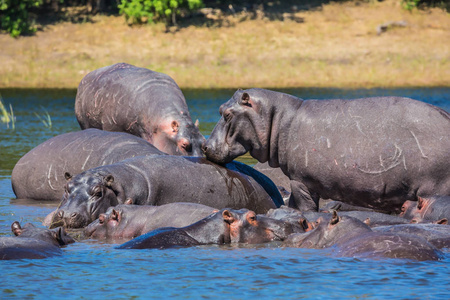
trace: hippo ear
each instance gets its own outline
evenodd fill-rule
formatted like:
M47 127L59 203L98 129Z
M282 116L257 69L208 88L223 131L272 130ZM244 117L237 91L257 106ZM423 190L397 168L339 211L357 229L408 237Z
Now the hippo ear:
M340 220L339 216L338 216L336 211L333 211L333 215L331 220L330 221L330 225L334 225L338 223Z
M99 223L101 224L105 224L104 223L106 219L106 215L104 214L100 214L98 220L99 218Z
M71 180L73 176L68 172L65 172L64 175L65 179L67 180L65 181L70 181Z
M448 225L448 219L446 218L442 218L444 219L441 219L435 222L436 224L443 225Z
M113 175L109 174L103 178L103 183L104 181L105 186L113 190L117 197L117 199L118 203L110 203L112 207L113 206L118 204L122 204L126 201L125 197L125 193L123 189L122 185L117 182L115 182Z
M371 221L369 217L367 218L362 222L364 223L369 226L370 226Z
M233 217L231 212L227 210L224 210L222 213L223 220L228 223L230 224L234 222L235 221L234 217Z
M197 118L194 125L195 125L195 127L199 128L199 121Z
M120 222L120 214L117 210L113 209L111 214L110 216L110 220L114 220L115 221Z
M124 204L131 205L133 204L133 202L132 198L128 198L130 197L126 198L126 200Z
M22 234L22 229L19 222L17 221L16 221L11 225L11 229L15 236L20 236L18 235Z
M244 92L241 98L241 104L244 105L250 106L252 105L248 102L250 101L250 97L248 93Z
M178 122L174 120L175 121L172 121L171 125L173 132L178 132L179 127L179 123Z
M418 210L421 210L423 207L425 203L425 199L421 197L418 197L418 201L417 206Z
M113 175L109 174L110 175L105 176L103 179L104 184L108 187L112 187L110 186L114 183L114 179Z
M300 225L301 225L305 232L312 231L310 230L314 229L313 223L312 225L307 219L303 218L302 217L299 221Z

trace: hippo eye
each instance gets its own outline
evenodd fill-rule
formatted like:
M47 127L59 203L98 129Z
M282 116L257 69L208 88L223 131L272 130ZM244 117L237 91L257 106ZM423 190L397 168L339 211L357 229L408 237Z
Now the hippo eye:
M98 187L94 189L93 190L91 195L94 197L98 198L102 197L103 192L101 188L99 187Z

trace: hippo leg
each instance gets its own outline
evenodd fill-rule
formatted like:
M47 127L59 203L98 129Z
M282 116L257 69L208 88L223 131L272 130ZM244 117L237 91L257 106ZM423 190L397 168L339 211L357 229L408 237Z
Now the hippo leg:
M316 195L312 195L309 191L307 187L302 183L291 179L291 194L289 200L289 207L295 208L301 211L318 211L319 197Z

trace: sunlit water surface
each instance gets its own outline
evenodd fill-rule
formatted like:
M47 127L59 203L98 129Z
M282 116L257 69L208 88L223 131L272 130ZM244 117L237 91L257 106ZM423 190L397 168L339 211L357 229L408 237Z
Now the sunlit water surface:
M439 261L417 262L402 260L373 260L350 258L335 258L330 250L318 250L282 248L277 244L258 245L250 247L208 246L162 250L116 250L114 245L90 241L80 241L65 248L62 256L39 260L0 261L1 278L0 283L0 299L45 299L68 298L84 299L101 298L169 298L242 299L252 297L279 299L361 298L378 299L398 298L403 299L450 299L450 251L445 250L445 258ZM8 129L6 125L0 123L0 236L11 236L10 225L17 220L23 224L30 222L38 226L45 216L54 209L57 203L17 201L11 188L11 171L18 159L34 147L53 136L71 131L79 130L73 111L76 90L0 90L4 104L11 104L16 118L15 130ZM450 88L419 89L379 89L357 90L321 89L292 89L283 91L305 99L348 98L387 95L407 96L430 103L450 111ZM234 90L185 90L193 120L199 119L201 132L207 137L219 118L218 107L233 95ZM36 115L44 116L46 110L51 117L52 127L48 129ZM256 163L250 156L239 159L250 164Z

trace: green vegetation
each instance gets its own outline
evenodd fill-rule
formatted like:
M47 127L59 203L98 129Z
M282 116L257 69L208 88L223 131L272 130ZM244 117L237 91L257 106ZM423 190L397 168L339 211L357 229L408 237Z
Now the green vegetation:
M241 4L241 1L185 0L120 0L115 1L109 0L16 0L0 0L0 30L5 31L13 37L17 37L21 35L29 35L36 32L35 20L38 16L47 19L58 20L62 7L66 8L73 7L84 7L84 11L88 14L95 14L98 12L108 12L123 15L129 25L160 22L164 22L168 25L177 25L177 17L191 14L206 5L211 8L222 10L227 13L236 14L235 7L247 10L247 7L259 7L258 9L265 9L277 5L281 7L297 7L296 1L288 0L283 1L251 0ZM445 9L450 10L450 1L446 0L395 0L400 2L403 8L410 11L417 8L438 7ZM323 5L331 1L313 1L315 5ZM308 1L301 1L300 5L304 5L309 6ZM356 0L348 2L359 2Z
M45 127L50 128L52 127L52 123L51 118L48 112L45 108L41 106L41 108L44 112L42 116L35 112L34 113L38 118L44 125Z
M0 0L0 29L7 31L12 37L16 37L20 35L35 33L36 29L33 25L34 21L30 16L30 12L33 8L37 8L42 4L42 0Z
M133 24L152 23L156 21L164 21L168 24L170 19L173 25L176 25L176 16L179 15L182 9L189 11L193 11L202 7L203 5L202 0L122 0L118 7L120 10L120 14L123 14L129 24Z
M9 123L11 123L11 127L13 131L15 128L15 118L11 104L9 106L10 110L9 113L7 109L6 109L1 97L1 94L0 97L0 121L5 124L7 124L7 128L9 128Z

